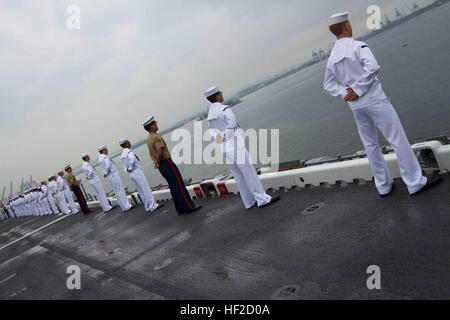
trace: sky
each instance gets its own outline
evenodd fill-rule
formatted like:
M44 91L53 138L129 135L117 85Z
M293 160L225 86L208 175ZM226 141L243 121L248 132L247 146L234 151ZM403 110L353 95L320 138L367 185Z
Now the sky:
M0 169L0 191L13 180L15 190L23 177L28 180L31 175L38 182L70 163L76 166L81 163L80 154L86 152L95 154L98 146L107 144L112 152L119 150L118 140L124 136L132 141L142 140L147 135L140 124L151 115L156 115L161 130L205 108L207 103L202 94L209 86L217 85L230 96L249 84L303 62L311 57L312 50L329 45L334 39L327 29L326 19L335 12L350 11L355 35L366 33L367 6L376 4L386 11L396 6L406 8L405 3L412 4L410 0L320 0L188 0L70 0L2 0L0 4L0 128L0 142L3 151ZM77 5L81 10L81 29L73 30L67 29L67 7ZM418 0L420 5L431 1Z

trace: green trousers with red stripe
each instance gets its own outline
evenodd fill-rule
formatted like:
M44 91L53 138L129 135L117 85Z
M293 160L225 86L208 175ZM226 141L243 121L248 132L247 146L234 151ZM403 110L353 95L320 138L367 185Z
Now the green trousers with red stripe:
M170 158L165 160L160 163L159 171L168 183L175 206L178 213L179 214L187 212L194 208L195 206L187 190L182 177L175 163Z

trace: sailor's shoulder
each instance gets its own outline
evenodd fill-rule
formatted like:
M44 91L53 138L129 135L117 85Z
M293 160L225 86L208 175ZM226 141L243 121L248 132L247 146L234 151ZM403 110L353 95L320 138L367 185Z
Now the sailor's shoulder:
M353 47L356 51L356 49L360 50L359 49L369 48L368 44L362 41L356 40L355 39L353 43Z
M231 109L231 107L227 105L222 104L222 106L221 107L223 112L224 112L229 109Z
M121 157L122 159L125 158L128 153L129 149L123 149L122 154L121 152Z
M212 103L210 106L207 121L213 120L218 118L218 114L220 113L222 105L221 103Z

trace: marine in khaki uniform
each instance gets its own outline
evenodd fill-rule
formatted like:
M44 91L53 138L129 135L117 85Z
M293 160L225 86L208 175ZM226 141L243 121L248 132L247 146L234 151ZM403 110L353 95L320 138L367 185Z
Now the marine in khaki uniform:
M152 116L143 123L144 129L150 133L147 140L147 144L151 158L154 163L156 169L158 169L168 183L175 206L178 214L188 214L201 208L201 206L195 204L192 200L188 191L187 190L180 172L174 162L172 161L170 153L164 140L161 136L157 134L158 128L157 121L155 121L154 116Z
M67 165L65 168L66 174L67 172L66 179L69 186L69 187L75 195L79 204L83 214L88 214L91 212L87 206L87 202L84 196L80 187L80 183L75 177L72 173L72 169L71 165Z

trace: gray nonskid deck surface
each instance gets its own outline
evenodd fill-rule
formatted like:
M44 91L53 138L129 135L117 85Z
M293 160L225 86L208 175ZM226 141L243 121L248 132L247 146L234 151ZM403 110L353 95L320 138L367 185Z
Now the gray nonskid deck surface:
M85 216L81 214L69 216L5 248L0 250L0 299L270 299L274 292L285 285L298 285L299 289L292 299L414 299L423 298L450 299L450 176L445 175L446 182L438 187L416 197L410 197L401 181L397 181L398 187L390 198L382 199L378 196L372 183L340 187L279 191L282 201L264 209L255 208L246 212L238 196L197 200L204 208L189 216L177 216L172 202L166 202L165 207L155 213L146 213L141 206L128 213L122 213L118 208L106 215L100 212ZM5 245L61 217L61 216L13 219L0 223L0 248ZM381 290L369 291L366 286L367 268L370 264L381 267ZM71 265L78 265L81 269L81 290L68 290L66 268ZM301 214L304 209L316 203L324 203L323 207L313 214Z

